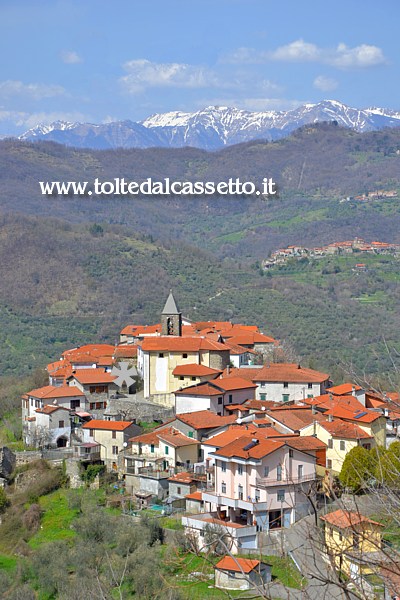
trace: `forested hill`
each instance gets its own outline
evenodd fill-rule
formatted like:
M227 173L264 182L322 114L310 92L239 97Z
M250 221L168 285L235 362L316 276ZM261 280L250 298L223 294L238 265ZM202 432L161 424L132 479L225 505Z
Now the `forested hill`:
M290 244L315 245L359 236L400 242L400 213L397 199L368 203L339 203L340 198L386 188L400 189L400 128L360 134L328 123L300 129L284 140L268 143L259 141L234 146L212 153L191 148L99 151L77 150L48 142L29 143L7 140L0 142L0 202L3 209L39 215L59 217L70 222L95 221L134 227L136 231L164 240L181 239L210 249L218 255L260 259L279 246ZM156 179L220 181L238 177L258 183L264 177L272 177L278 182L279 198L269 201L254 199L164 199L76 198L52 199L41 195L38 181L92 181L97 177L104 181L120 176L130 180Z
M286 340L303 363L329 372L338 380L346 375L342 368L354 366L358 372L374 373L391 370L390 358L385 351L385 343L400 350L399 314L400 282L398 264L393 257L372 257L367 272L356 276L351 269L356 258L343 259L334 257L315 263L295 263L271 274L263 274L258 265L227 259L219 260L211 253L180 242L163 244L123 226L80 224L69 224L59 220L14 215L0 217L0 373L22 374L57 358L65 348L91 341L117 341L120 328L129 323L152 323L157 321L169 290L172 286L184 314L196 320L225 319L259 325L265 332Z

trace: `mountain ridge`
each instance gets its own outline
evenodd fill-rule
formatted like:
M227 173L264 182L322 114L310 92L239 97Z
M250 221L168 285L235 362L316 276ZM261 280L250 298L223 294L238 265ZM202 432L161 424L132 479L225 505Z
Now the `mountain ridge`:
M365 132L400 126L400 111L377 107L362 109L353 108L335 100L325 100L315 104L310 103L288 111L275 111L253 112L225 106L210 106L195 112L174 111L152 115L142 121L136 122L130 120L118 121L102 124L57 121L48 125L40 124L20 135L19 139L28 141L41 140L54 141L69 146L97 149L124 148L149 148L153 147L176 148L190 146L207 150L216 150L227 146L259 139L273 141L283 138L302 126L318 122L335 121L342 126L360 132Z

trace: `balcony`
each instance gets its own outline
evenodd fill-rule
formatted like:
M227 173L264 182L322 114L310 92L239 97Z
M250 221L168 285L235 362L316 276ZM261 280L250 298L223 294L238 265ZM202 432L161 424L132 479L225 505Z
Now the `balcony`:
M74 458L78 459L82 461L86 461L93 462L101 460L101 448L99 444L95 443L84 443L74 447Z
M256 478L256 482L255 487L262 487L262 488L274 486L284 486L297 485L309 482L317 479L317 475L315 474L300 476L302 477L288 477L279 479L265 478Z
M263 510L267 509L267 503L258 501L254 498L250 498L247 500L236 498L232 498L221 494L217 494L214 490L211 491L207 490L202 496L203 501L208 502L215 504L219 507L223 506L231 508L236 509L246 510L251 512L255 512L258 510Z

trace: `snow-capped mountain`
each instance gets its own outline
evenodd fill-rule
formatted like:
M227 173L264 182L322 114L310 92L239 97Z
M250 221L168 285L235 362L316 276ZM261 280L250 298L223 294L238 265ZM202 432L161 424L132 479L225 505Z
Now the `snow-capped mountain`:
M315 104L306 104L296 109L288 111L275 111L253 112L222 106L211 106L193 113L186 113L177 111L154 115L141 122L119 121L105 124L71 123L60 121L47 125L39 125L20 136L21 140L51 140L71 146L101 149L123 147L121 148L174 147L192 146L209 150L215 150L225 146L257 139L275 140L284 137L303 125L326 121L335 121L340 125L361 132L400 126L400 113L389 109L379 108L355 109L334 100L326 100Z

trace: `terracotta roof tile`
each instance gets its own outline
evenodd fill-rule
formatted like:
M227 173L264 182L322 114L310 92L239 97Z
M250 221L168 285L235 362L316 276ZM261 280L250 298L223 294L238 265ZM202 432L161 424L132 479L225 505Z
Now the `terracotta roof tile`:
M348 382L343 384L336 386L331 387L327 389L327 391L332 393L335 395L344 395L351 394L353 390L354 387L355 391L360 391L362 388L358 385L353 384L353 383Z
M358 425L340 420L341 419L337 419L331 422L330 421L320 422L320 426L322 427L332 435L332 437L338 438L349 439L371 439L371 436L362 430Z
M172 374L176 376L202 376L213 375L217 376L223 371L211 368L201 364L193 363L184 365L179 365L174 369Z
M247 559L228 556L224 556L215 566L215 568L221 570L225 570L247 574L256 569L260 565L260 561L255 559Z
M78 382L84 385L87 384L104 384L111 383L115 381L116 377L111 374L106 372L103 369L89 368L87 369L75 369L72 373L67 379L75 378Z
M31 396L35 398L39 398L54 399L68 397L84 396L83 392L77 388L72 386L52 386L48 385L41 388L35 389L28 392L28 396Z
M162 351L171 352L197 352L200 350L219 351L217 352L225 351L229 352L229 348L223 344L206 338L196 337L185 337L163 336L153 337L145 338L142 344L143 351L150 352Z
M188 425L196 430L218 428L236 422L236 415L222 416L218 415L208 410L203 410L194 412L177 414L176 419Z
M361 523L367 523L380 526L384 526L380 523L372 520L364 516L357 512L347 511L340 509L336 510L336 511L329 513L324 516L321 516L321 520L325 521L332 525L337 527L343 529L357 525Z
M109 421L103 420L93 419L82 426L82 429L105 430L112 431L123 431L135 423L132 421Z

